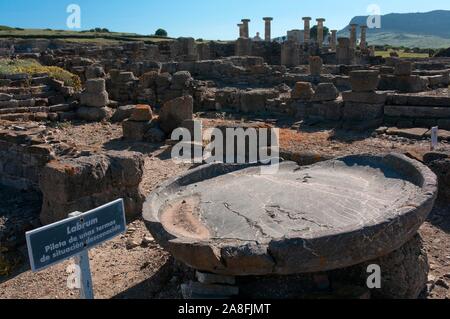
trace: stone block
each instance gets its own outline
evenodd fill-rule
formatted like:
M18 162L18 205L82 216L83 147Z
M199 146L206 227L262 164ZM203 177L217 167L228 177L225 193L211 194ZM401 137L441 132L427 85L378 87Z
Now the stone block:
M322 83L317 86L317 87L313 96L311 100L314 101L331 101L337 99L339 96L339 92L335 86L331 83Z
M349 102L345 102L343 117L345 120L356 121L362 121L369 120L378 119L383 117L384 104L368 104Z
M144 136L144 140L145 142L154 143L161 143L165 141L167 137L165 132L161 130L161 129L157 127L152 127L154 128L151 128L146 132Z
M132 111L130 119L130 121L145 122L151 121L153 117L152 108L148 105L137 105Z
M313 97L314 93L311 83L307 82L297 82L294 88L291 93L291 98L295 100L309 101Z
M139 188L139 184L142 178L144 166L144 159L142 154L133 152L121 151L111 151L106 153L84 157L65 159L48 163L42 170L39 182L43 197L43 205L40 217L43 224L51 223L66 218L72 211L87 211L119 198L124 198L126 214L128 219L135 217L141 212L144 198Z
M412 63L408 61L399 61L395 64L394 69L394 74L398 76L410 76L412 73Z
M144 137L147 132L152 126L152 122L150 121L144 122L140 121L138 122L129 120L125 120L122 124L123 133L123 137L126 139L136 141L143 141Z
M379 80L379 72L370 70L359 70L350 72L350 82L352 87L352 91L359 92L369 92L374 91L378 88Z
M82 106L83 105L91 107L103 107L109 104L109 97L107 92L105 90L104 92L98 93L89 93L85 92L81 94L80 102Z
M78 108L76 112L79 119L90 122L98 122L107 119L111 117L111 111L109 108L105 107L88 107L82 106Z
M410 106L390 105L386 105L384 112L386 116L395 117L420 118L429 118L433 119L450 118L450 107L440 107L418 106Z
M387 94L385 93L371 92L362 92L344 91L346 92L342 92L342 97L345 102L363 103L372 104L383 104L385 103L387 98Z
M111 118L111 120L114 124L115 123L121 122L129 118L133 112L135 105L128 105L124 106L121 106L117 108L114 114Z
M91 79L87 80L85 84L87 94L88 93L94 94L103 92L107 89L106 88L105 80L101 78L97 78L95 79Z
M193 98L190 96L184 96L169 101L165 103L160 112L160 125L162 130L167 134L171 134L173 130L180 127L184 120L193 119Z

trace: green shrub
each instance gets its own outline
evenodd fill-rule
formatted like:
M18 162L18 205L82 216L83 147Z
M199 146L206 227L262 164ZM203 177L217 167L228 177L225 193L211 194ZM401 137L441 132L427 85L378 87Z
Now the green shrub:
M159 29L155 32L155 36L162 37L167 37L168 35L167 31L163 29L159 28L161 29Z
M78 76L67 71L59 67L53 66L43 66L34 60L20 60L0 59L0 74L8 74L25 73L31 75L35 74L42 73L48 74L51 78L61 81L63 81L65 85L73 87L76 91L80 91L82 87L81 80Z

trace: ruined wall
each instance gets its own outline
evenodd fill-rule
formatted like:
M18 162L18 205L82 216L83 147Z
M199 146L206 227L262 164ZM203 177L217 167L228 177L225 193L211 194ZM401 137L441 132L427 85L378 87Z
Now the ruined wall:
M40 218L43 224L51 223L66 218L72 211L86 211L120 198L124 199L127 219L133 219L142 211L142 205L145 199L139 187L143 175L144 159L142 154L133 152L126 152L110 151L103 154L96 154L89 156L56 160L49 163L42 169L39 180L40 188L43 194L43 205Z
M42 139L41 134L44 130L37 125L30 125L27 127L3 127L0 131L0 184L20 190L24 190L39 191L39 174L44 166L51 160L55 158L55 154L53 148Z

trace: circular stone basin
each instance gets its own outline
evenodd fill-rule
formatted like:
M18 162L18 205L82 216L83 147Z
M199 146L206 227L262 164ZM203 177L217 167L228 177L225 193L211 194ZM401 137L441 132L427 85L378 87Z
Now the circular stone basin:
M262 174L261 166L218 164L202 166L166 183L153 192L144 204L144 218L148 228L159 244L170 252L177 259L198 270L233 276L283 274L294 274L325 271L352 266L386 255L398 249L413 237L432 209L437 193L436 176L424 165L403 155L390 154L383 156L360 155L341 158L303 167L291 162L283 162L275 174L268 175Z

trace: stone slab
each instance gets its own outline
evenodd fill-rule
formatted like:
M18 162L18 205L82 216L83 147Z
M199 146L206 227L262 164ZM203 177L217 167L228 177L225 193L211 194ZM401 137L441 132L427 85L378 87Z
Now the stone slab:
M450 107L441 107L419 106L406 106L390 105L386 105L384 111L385 116L396 117L421 118L450 118Z
M344 101L347 102L364 103L383 104L385 103L387 98L387 94L386 93L378 92L360 92L346 91L341 93Z
M394 135L402 137L417 139L421 139L425 137L427 132L429 132L429 129L421 128L403 128L391 127L393 128L389 128L386 132L386 134L390 135Z
M341 158L303 167L291 162L283 162L275 174L261 174L261 167L253 165L214 164L202 166L163 184L149 196L144 206L143 215L146 224L156 241L177 259L198 270L229 276L288 274L325 271L354 265L386 255L397 249L412 238L431 210L437 195L437 177L424 165L403 155L391 154L383 156L360 155Z

